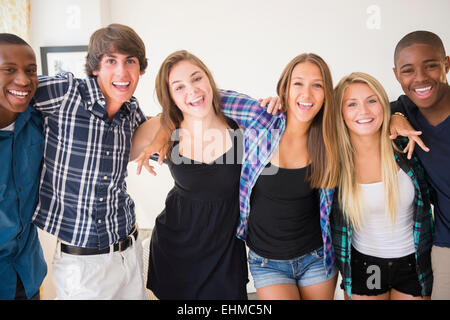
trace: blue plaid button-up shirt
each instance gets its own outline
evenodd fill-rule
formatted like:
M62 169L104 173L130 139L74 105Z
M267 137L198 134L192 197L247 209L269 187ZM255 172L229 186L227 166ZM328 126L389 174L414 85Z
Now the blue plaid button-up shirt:
M33 223L44 230L75 246L103 249L125 238L131 231L135 224L134 204L127 192L125 180L127 172L132 135L145 118L134 97L126 102L110 123L106 110L106 102L95 78L77 79L70 73L64 73L54 77L40 77L37 91L34 98L34 107L43 114L45 143L44 160L40 184L39 202L33 217Z
M226 116L236 121L244 130L244 147L240 185L240 218L237 230L237 237L243 240L247 239L246 238L248 223L248 217L250 210L250 198L252 189L264 168L270 161L274 153L278 146L285 129L286 123L286 117L284 113L273 115L267 113L265 109L260 107L259 102L245 95L231 91L221 90L221 106L223 111ZM333 194L333 189L319 189L320 201L320 221L322 232L322 236L324 247L324 265L328 275L333 271L334 265L334 255L331 238L329 219Z

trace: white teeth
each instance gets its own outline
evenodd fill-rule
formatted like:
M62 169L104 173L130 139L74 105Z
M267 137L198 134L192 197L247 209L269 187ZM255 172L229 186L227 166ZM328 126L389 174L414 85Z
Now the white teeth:
M190 103L192 104L195 103L200 102L203 98L204 97L200 97L196 99L191 101Z
M113 82L113 85L124 86L126 86L130 84L130 82Z
M430 87L420 88L415 89L415 91L420 92L425 92L431 89L432 87L433 86L428 86Z
M373 119L366 119L362 120L357 120L357 123L368 123L373 121Z
M297 104L299 104L306 107L311 107L313 104L312 103L308 103L300 102Z
M23 96L23 97L28 95L30 93L25 91L23 91L9 90L7 91L15 95L22 96Z

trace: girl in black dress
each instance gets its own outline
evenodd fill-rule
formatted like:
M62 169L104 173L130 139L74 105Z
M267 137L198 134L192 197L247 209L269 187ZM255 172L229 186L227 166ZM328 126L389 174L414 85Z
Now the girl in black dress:
M242 149L239 128L234 122L223 115L220 109L220 96L210 72L198 58L186 51L177 51L165 59L156 78L156 92L162 108L161 125L164 130L172 134L169 144L167 163L176 184L168 194L163 212L157 217L151 239L147 287L160 299L247 299L246 286L248 281L245 243L234 236L239 216L239 183L241 167L240 162ZM147 141L160 127L151 120L141 126L133 139L133 144L138 145L140 140Z

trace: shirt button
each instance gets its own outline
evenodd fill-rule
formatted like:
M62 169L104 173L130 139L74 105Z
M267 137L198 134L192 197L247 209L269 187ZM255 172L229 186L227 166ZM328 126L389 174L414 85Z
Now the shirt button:
M99 223L97 224L99 224L103 223L102 222L101 218L100 220L99 218L97 222Z
M103 202L104 198L101 197L99 200L101 202Z
M108 176L106 174L104 177L104 180L107 180Z
M21 186L20 188L19 186L18 191L21 192L22 190Z
M107 150L106 155L108 155L109 157L110 153L109 150L108 152Z

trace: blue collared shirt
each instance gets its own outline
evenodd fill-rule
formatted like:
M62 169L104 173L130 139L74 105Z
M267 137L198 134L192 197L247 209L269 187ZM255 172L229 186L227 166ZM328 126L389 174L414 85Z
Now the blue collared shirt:
M30 298L37 293L46 274L47 268L38 236L36 227L30 223L36 205L39 181L39 175L44 145L43 143L42 124L39 114L29 106L25 112L18 114L13 131L0 131L0 263L0 299L14 299L16 288L17 275L19 276L24 286L27 297Z
M34 107L43 113L44 124L45 150L38 205L33 218L33 223L44 230L75 246L103 249L127 237L135 225L134 203L128 194L125 181L130 152L132 135L145 118L134 97L125 103L110 122L106 110L106 102L95 78L77 79L70 73L65 73L52 77L39 77L39 85L34 98Z

